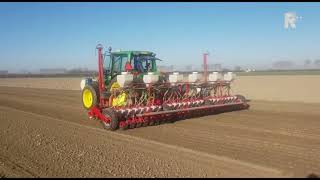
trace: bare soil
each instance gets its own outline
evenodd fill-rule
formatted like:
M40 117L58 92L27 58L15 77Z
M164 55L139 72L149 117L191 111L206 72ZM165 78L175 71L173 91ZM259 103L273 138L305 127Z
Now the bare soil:
M198 118L182 120L171 124L166 124L113 132L103 129L100 122L88 119L81 103L80 92L68 90L59 90L7 87L0 87L0 177L306 177L312 174L320 175L320 104L258 101L250 101L252 107L248 110L224 113Z
M320 103L320 97L318 94L320 91L320 75L266 75L264 76L240 76L236 79L232 85L234 92L241 94L245 96L250 99L259 100L275 101L292 102L316 103Z
M250 99L255 100L260 100L290 102L316 103L320 103L320 97L318 94L320 91L320 75L263 75L259 76L238 76L232 84L232 89L234 94L241 94ZM41 88L50 89L73 90L80 90L80 82L81 78L73 77L75 78L68 78L61 77L59 78L0 78L0 86L17 87L22 87Z

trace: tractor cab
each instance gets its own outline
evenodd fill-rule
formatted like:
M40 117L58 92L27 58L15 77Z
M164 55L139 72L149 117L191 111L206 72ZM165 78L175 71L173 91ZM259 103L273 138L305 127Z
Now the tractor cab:
M154 53L147 51L120 51L116 52L109 52L109 54L104 56L104 72L105 84L110 84L110 82L118 75L122 73L120 72L129 72L133 74L135 78L142 79L143 75L147 74L148 72L152 72L156 74L158 73L157 70L156 60L161 60L157 58L156 58Z

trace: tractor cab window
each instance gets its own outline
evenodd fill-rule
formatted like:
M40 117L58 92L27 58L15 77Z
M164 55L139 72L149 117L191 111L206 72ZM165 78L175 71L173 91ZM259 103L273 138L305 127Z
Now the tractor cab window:
M110 65L111 67L111 60L110 55L105 55L104 58L103 67L106 72L109 72L111 69Z
M134 56L134 69L140 73L143 73L144 71L143 67L143 63L140 59L139 56Z
M125 56L123 58L122 56L121 63L121 71L125 71L125 66L128 60L128 58L129 57Z
M110 59L111 54L104 54L103 58L103 62L104 76L104 77L107 84L110 80L111 76L110 77L111 73L111 57Z
M153 58L148 56L141 56L137 55L139 56L134 56L134 69L138 71L139 73L143 73L152 71L153 67L152 68L153 63L152 62Z
M117 74L121 74L121 72L125 71L125 64L127 63L128 59L127 55L113 55L112 58L112 77L116 76Z

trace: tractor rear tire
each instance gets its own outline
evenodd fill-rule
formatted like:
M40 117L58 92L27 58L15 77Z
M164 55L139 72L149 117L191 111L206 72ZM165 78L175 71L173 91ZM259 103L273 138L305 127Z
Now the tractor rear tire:
M101 121L104 126L105 129L113 131L117 129L118 129L119 125L119 123L118 119L115 114L115 113L112 109L108 108L104 109L103 108L102 113L103 115L111 119L110 123L106 123L102 121Z
M246 103L248 102L246 98L242 95L236 95L237 98L241 100L242 103L243 101L243 107L247 109L249 108L249 105Z
M82 102L83 106L86 110L90 110L92 107L97 106L98 106L99 96L99 92L98 87L96 83L92 83L92 84L87 85L83 88L82 93Z

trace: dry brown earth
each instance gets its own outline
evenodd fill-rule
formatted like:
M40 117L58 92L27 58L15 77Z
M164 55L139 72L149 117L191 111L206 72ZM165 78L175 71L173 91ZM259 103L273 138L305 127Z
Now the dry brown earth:
M279 76L271 75L268 76L239 76L237 80L233 84L235 94L236 93L242 94L251 99L259 100L276 101L296 102L315 103L320 103L320 97L318 94L320 91L320 75L281 75Z
M0 78L0 86L15 87L22 87L39 88L52 89L71 90L80 90L80 84L81 78L66 78L60 77L62 78Z
M81 105L80 92L67 90L38 89L28 88L0 87L0 176L11 177L133 177L290 177L305 177L312 173L320 175L320 104L314 103L303 103L252 101L250 110L232 112L185 120L174 123L123 131L110 132L103 129L99 122L87 119L86 115Z
M270 75L268 76L240 76L236 79L232 85L234 93L243 94L248 98L254 100L280 101L289 102L320 103L320 97L318 94L320 91L320 75L298 75L290 76L282 75L278 76L274 75ZM52 89L80 90L80 82L81 78L0 78L0 86L19 87L47 88Z

